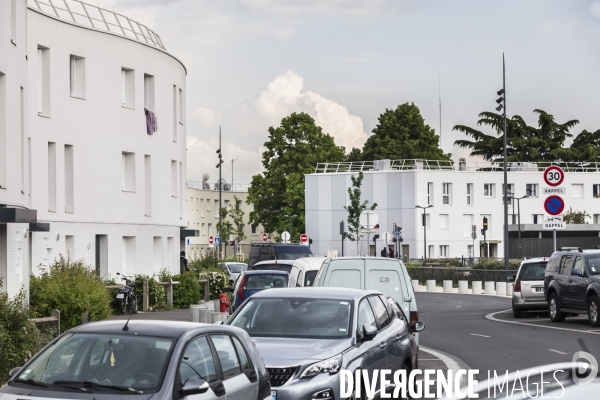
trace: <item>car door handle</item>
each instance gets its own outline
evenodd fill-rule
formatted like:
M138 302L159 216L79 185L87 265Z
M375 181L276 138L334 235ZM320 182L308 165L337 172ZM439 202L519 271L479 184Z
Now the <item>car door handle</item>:
M397 334L394 338L393 340L396 341L401 339L402 337L402 335L401 334Z
M382 349L386 347L386 343L385 342L381 342L380 346Z

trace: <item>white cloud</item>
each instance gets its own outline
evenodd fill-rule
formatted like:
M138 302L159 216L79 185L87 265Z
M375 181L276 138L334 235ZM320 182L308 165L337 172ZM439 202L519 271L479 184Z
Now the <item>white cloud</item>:
M287 16L296 16L305 15L312 16L327 15L350 17L368 18L394 15L405 7L405 5L409 1L397 0L238 0L237 2L242 9L268 14L273 14Z

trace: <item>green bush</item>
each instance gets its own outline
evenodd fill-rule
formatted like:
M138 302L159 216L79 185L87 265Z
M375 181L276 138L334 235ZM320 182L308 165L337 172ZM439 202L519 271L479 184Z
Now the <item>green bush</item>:
M418 268L422 267L422 264L419 262L406 262L404 263L407 268Z
M22 290L15 298L10 299L7 294L1 292L2 280L0 283L0 385L4 384L9 378L8 372L14 367L21 366L44 346L48 342L54 337L45 337L30 320L32 316L29 310L25 305L25 294Z
M148 279L148 310L151 311L163 309L167 308L167 297L166 288L157 281L154 276L142 275L135 275L136 284L138 309L143 309L143 281Z
M460 267L462 266L460 258L441 258L433 259L429 258L425 260L424 265L435 264L440 264L435 266L446 267Z
M473 264L473 269L498 270L504 270L505 268L504 263L504 259L488 258L481 258L474 266ZM518 270L520 265L521 261L520 259L509 259L509 270Z
M201 298L200 287L197 276L193 272L188 272L184 274L176 275L170 275L168 270L164 269L159 275L160 282L166 282L171 279L180 283L174 286L173 287L173 307L183 309L187 308L193 304L198 304Z
M223 293L224 289L229 287L229 282L228 275L221 270L216 272L212 271L200 274L200 279L208 279L209 283L210 295L211 300L215 299L219 299L220 294Z
M47 269L39 277L31 276L30 285L30 306L35 313L40 316L49 316L52 309L58 309L61 314L61 332L64 332L82 323L83 314L89 312L89 321L106 320L111 314L112 310L111 306L112 300L110 293L105 289L105 284L92 268L81 261L74 262L62 256Z

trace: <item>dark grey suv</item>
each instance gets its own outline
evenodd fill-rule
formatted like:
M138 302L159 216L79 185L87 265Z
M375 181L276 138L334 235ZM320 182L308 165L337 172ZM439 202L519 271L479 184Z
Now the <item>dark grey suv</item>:
M561 250L553 253L547 265L544 281L544 290L549 310L550 319L554 322L563 322L568 314L582 314L587 313L591 325L596 327L600 326L600 319L598 314L600 291L600 250L583 250L579 248L561 248Z

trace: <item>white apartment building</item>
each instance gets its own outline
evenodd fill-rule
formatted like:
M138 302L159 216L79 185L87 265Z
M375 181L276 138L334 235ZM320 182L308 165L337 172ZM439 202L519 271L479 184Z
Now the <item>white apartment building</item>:
M217 225L219 221L219 187L217 183L202 182L187 180L186 197L187 221L187 229L195 233L186 239L186 257L191 260L203 257L207 252L216 250L218 246L210 247L209 242L209 236L218 236ZM246 203L248 195L247 185L223 183L221 198L222 207L229 209L235 206L235 198L242 201L241 208L244 213L244 231L246 238L235 250L236 253L248 257L251 244L262 240L263 228L259 225L252 225L248 223L250 213L254 208ZM231 258L234 254L234 248L222 246L222 254ZM232 242L235 238L235 234L228 238L220 238ZM227 217L226 221L232 222L232 217Z
M179 267L179 252L183 247L182 229L186 224L184 205L186 117L185 113L186 69L178 59L167 51L159 36L142 24L123 16L74 0L2 0L0 4L0 279L4 281L3 289L13 295L22 287L28 288L28 277L61 254L90 263L103 278L115 272L152 274L165 267L177 271ZM158 117L148 124L146 110Z
M422 223L422 210L414 207L434 205L426 210L426 239L427 257L478 257L483 254L483 239L481 232L484 216L488 219L487 241L490 257L503 257L505 245L503 235L504 218L502 197L503 183L502 164L460 162L458 166L451 162L408 160L381 160L376 162L319 164L315 172L306 176L306 232L313 240L313 253L326 256L329 249L342 254L342 245L339 225L342 220L347 225L347 216L344 207L349 204L348 189L351 185L351 175L363 170L362 199L377 204L376 212L379 220L380 239L369 249L371 253L379 255L384 246L383 232L391 232L394 222L402 228L401 255L413 259L422 258L425 252L424 233ZM541 239L543 222L545 217L543 188L547 186L543 178L543 170L551 164L514 163L509 165L508 189L515 197L532 196L519 201L522 230L535 231ZM591 217L586 229L598 239L600 225L600 165L563 164L566 171L564 182L560 186L566 189L565 201L566 209L585 210ZM518 209L516 202L509 200L509 242L516 238ZM344 255L357 255L356 242L345 240ZM367 254L367 236L361 238L359 250L363 256ZM472 225L476 225L477 239L472 240ZM517 254L510 254L511 258L517 258Z

